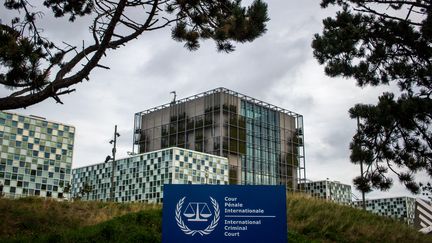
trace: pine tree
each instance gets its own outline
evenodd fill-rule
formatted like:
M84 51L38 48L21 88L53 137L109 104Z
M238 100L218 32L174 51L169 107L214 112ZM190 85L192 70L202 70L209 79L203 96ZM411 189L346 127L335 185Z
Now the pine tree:
M26 0L8 0L4 2L5 9L16 12L16 17L9 23L0 22L0 83L12 91L9 95L0 98L0 110L23 108L30 106L49 98L55 99L58 103L62 103L59 96L76 91L71 86L88 79L91 72L96 67L106 69L110 69L100 63L102 56L106 55L108 50L114 50L141 36L145 32L154 31L172 26L172 38L177 41L185 43L185 47L190 50L198 50L201 40L212 39L216 44L217 50L223 52L234 52L234 42L243 43L252 41L266 32L267 12L267 4L260 0L255 0L247 7L242 6L241 0L168 0L164 1L156 0L143 1L137 0L122 0L116 1L94 0L44 0L41 7L53 12L56 18L68 17L70 23L83 16L93 17L93 21L88 25L93 43L82 47L72 46L65 41L57 43L44 36L37 23L44 14ZM135 10L142 11L139 16L130 16L126 14Z
M385 85L391 87L398 87L399 93L386 92L381 95L377 104L357 104L349 110L350 118L359 120L359 128L350 145L352 162L356 164L363 162L366 167L364 178L360 176L353 180L359 190L367 192L375 188L386 190L392 186L393 182L388 173L392 172L396 174L401 182L413 193L418 193L420 188L414 176L421 171L425 171L432 178L432 133L431 129L432 113L432 9L431 2L427 0L382 1L378 0L322 0L321 7L335 6L340 8L335 17L323 19L324 28L322 34L316 34L312 44L314 55L320 64L325 65L325 73L332 78L336 76L355 79L359 87Z

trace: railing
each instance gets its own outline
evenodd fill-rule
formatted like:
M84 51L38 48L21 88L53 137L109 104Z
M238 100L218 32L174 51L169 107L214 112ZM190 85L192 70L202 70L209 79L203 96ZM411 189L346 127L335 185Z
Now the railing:
M235 96L252 103L266 107L279 112L285 113L289 115L297 117L302 115L300 115L296 113L277 106L268 103L237 92L221 87L215 89L191 96L182 99L175 102L175 104L183 103L189 101L194 100L201 97L220 92L229 94ZM142 115L146 114L169 107L173 105L172 103L169 103L162 105L140 112L136 113L136 115Z

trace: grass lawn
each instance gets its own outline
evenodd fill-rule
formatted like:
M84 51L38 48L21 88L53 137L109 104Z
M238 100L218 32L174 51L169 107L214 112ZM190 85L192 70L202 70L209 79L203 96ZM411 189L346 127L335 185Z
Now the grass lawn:
M162 206L137 203L109 203L80 201L76 202L60 202L35 198L24 198L15 200L0 199L0 242L140 242L161 242ZM432 237L423 235L404 224L398 221L378 216L356 209L347 206L343 206L298 194L289 194L287 202L288 228L288 238L290 243L305 242L432 242Z

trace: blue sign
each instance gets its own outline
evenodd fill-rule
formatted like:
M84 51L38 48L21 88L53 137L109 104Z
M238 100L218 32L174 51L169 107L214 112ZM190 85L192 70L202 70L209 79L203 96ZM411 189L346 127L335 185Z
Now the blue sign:
M179 185L165 184L163 193L162 243L191 243L202 242L211 243L232 242L243 243L262 242L287 243L286 202L285 186L253 186L231 185Z

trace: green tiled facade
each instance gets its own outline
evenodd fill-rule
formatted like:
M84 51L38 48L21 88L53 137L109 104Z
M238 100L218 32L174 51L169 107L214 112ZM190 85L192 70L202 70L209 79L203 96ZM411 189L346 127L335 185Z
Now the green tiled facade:
M138 201L156 203L162 202L163 198L163 184L228 184L228 161L226 158L213 155L175 147L155 151L136 155L127 158L116 160L115 179L115 201L120 202L125 202ZM110 199L112 161L74 169L72 173L72 196L78 195L80 191L86 183L92 187L92 191L88 195L84 195L83 200L93 200L106 201Z
M332 201L340 204L349 205L352 203L351 196L352 194L350 185L343 184L337 181L322 180L324 181L317 181L304 183L300 184L300 189L313 196L314 197L320 198Z
M9 197L36 196L58 198L64 198L63 188L70 180L72 162L75 128L71 126L49 121L39 117L22 115L0 111L0 182L3 186L2 194Z
M392 198L370 199L365 201L366 203L366 210L373 213L381 216L385 216L404 221L409 225L414 225L416 199L409 197L394 197ZM362 201L357 201L353 202L353 207L361 208L363 204L362 205Z

